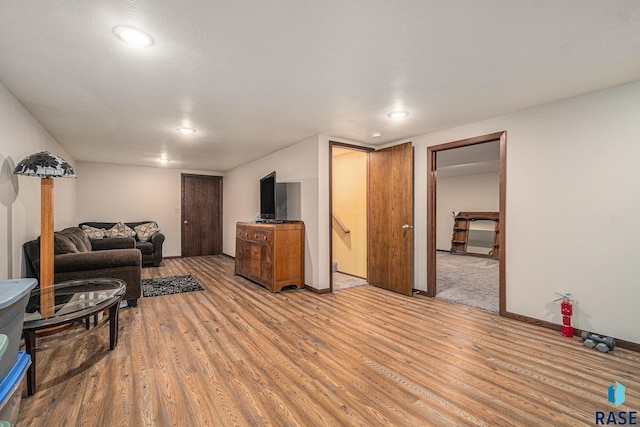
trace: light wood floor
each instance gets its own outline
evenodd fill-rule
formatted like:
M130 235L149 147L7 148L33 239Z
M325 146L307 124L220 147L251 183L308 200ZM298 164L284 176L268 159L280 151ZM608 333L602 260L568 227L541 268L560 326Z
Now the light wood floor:
M421 296L406 297L366 285L325 295L291 289L273 295L258 285L232 275L233 261L223 256L166 260L166 267L144 270L144 277L193 274L205 291L142 299L138 307L121 310L119 344L114 351L108 351L108 327L100 329L65 346L38 353L38 392L28 399L24 390L20 426L262 426L389 425L560 426L595 425L594 411L640 410L640 355L620 348L606 355L582 346L579 339L566 339L555 332L500 317L492 313ZM626 402L618 408L607 402L607 387L617 380L627 387Z

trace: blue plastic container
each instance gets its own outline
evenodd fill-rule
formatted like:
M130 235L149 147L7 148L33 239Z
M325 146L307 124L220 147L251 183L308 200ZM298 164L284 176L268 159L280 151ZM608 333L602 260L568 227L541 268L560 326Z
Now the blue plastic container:
M37 283L36 279L17 279L0 281L0 381L7 373L16 361L21 340L25 313L31 290L35 287Z
M18 422L20 406L22 395L22 382L25 376L27 370L31 363L31 357L23 351L19 351L17 359L4 378L0 382L0 426L13 426Z

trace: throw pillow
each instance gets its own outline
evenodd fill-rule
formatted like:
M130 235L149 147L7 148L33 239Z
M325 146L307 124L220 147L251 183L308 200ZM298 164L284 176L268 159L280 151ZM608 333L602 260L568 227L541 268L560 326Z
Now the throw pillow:
M59 232L54 232L54 254L60 254L75 253L79 252L75 244L68 237L64 235Z
M119 222L108 230L106 232L106 237L117 238L134 237L137 233L125 224L121 222Z
M82 229L87 236L91 239L101 239L105 237L107 232L108 231L103 228L99 228L91 227L86 225L82 225Z
M153 235L160 231L159 227L155 221L152 222L141 224L135 227L134 228L139 241L144 242L149 241Z

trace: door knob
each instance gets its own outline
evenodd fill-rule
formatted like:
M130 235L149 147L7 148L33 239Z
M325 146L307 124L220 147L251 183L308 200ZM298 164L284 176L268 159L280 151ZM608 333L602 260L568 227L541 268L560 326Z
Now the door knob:
M183 224L188 224L188 221L186 220L182 221L185 223Z
M414 227L407 224L404 224L402 227L405 231L413 228Z

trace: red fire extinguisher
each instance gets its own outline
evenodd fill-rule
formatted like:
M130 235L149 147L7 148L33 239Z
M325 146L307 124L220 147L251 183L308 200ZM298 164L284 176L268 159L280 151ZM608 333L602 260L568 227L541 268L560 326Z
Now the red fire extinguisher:
M562 329L562 336L572 338L573 336L573 328L571 325L571 318L573 309L572 304L570 297L570 293L563 294L558 293L562 298L555 300L557 301L561 299Z

